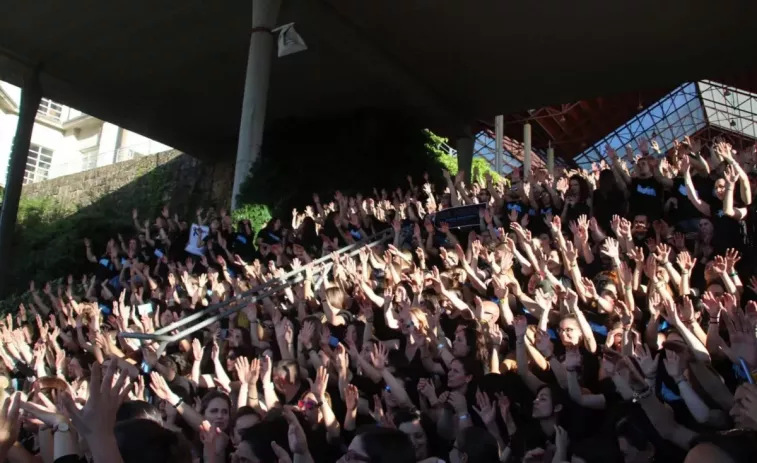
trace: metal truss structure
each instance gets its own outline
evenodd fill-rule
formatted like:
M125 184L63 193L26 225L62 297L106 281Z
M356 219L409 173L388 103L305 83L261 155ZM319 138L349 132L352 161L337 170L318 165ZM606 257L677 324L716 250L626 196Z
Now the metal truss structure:
M667 93L660 92L642 98L641 94L582 101L576 103L547 107L507 116L508 129L502 140L504 154L501 174L507 175L522 165L523 145L516 137L520 127L527 121L540 129L541 140L538 147L532 147L532 162L534 166L546 165L546 150L543 146L550 141L558 150L554 166L591 168L591 164L605 159L606 144L620 152L628 145L637 152L640 138L656 141L663 152L672 148L675 140L681 140L687 136L697 138L705 145L717 137L727 139L737 150L753 145L757 139L757 94L732 86L713 81L686 82ZM497 143L492 125L482 121L482 129L475 135L474 156L484 158L494 169ZM609 133L596 130L599 123L582 123L581 118L606 118L616 108L620 114L634 115ZM559 149L567 145L580 146L577 151L559 153ZM654 102L644 107L642 100ZM555 127L561 128L562 132L556 131ZM629 112L629 103L634 109Z
M725 138L738 150L754 143L757 138L757 94L709 81L700 82L683 84L581 153L575 159L579 166L587 169L591 167L591 163L605 159L605 150L606 144L619 152L626 146L630 146L637 152L640 138L657 141L663 153L673 147L675 140L682 140L685 136L695 137L705 144L717 137Z

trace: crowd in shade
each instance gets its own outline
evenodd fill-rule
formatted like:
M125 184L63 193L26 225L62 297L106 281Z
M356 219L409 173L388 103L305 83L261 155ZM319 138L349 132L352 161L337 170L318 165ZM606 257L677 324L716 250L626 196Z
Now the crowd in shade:
M0 462L174 463L363 462L369 463L608 462L752 462L757 454L757 202L757 168L754 148L739 152L719 138L705 144L687 138L663 153L654 141L638 143L639 152L606 150L606 160L585 169L515 171L507 182L465 182L465 173L446 175L443 188L417 177L395 190L320 198L285 219L276 217L260 230L252 230L249 222L234 223L226 211L198 210L196 219L183 220L165 208L157 218L144 220L133 210L134 234L70 250L92 267L86 275L66 278L61 286L31 283L33 302L8 315L0 326L4 403L0 417ZM123 333L151 333L206 308L226 301L228 316L161 349L157 342L130 338ZM238 296L299 269L303 280L257 300ZM383 231L390 238L381 244L362 247ZM473 220L460 225L461 212L474 211ZM349 245L359 252L337 253Z

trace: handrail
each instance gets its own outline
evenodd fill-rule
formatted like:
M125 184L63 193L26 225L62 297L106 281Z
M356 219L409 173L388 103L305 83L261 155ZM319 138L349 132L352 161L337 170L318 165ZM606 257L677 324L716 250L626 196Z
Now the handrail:
M332 253L315 260L300 268L291 271L280 277L272 279L257 286L226 301L213 305L151 333L120 332L119 337L157 341L161 342L159 352L163 351L168 343L175 342L194 332L204 328L239 311L247 304L266 298L304 280L303 272L310 267L314 275L327 273L332 267ZM377 246L393 236L392 229L388 229L371 236L366 240L346 246L334 252L337 256L347 253L351 257L359 253L361 249ZM200 322L173 334L167 334L181 327L237 302L237 306L225 311L221 311ZM317 288L323 282L321 277L316 283ZM272 288L269 287L276 282L281 282Z

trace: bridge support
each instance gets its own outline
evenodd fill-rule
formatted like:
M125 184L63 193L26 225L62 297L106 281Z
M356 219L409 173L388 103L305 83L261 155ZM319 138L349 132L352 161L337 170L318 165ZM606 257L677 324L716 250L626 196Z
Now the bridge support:
M12 259L12 243L15 227L26 166L35 119L42 96L41 88L39 84L38 73L34 73L26 78L22 90L17 127L11 150L2 205L0 212L0 295L4 296L8 285L8 275L13 264Z
M234 180L231 202L232 209L236 209L239 204L237 199L241 186L247 178L251 168L259 154L262 143L265 121L267 98L274 46L276 40L272 30L275 25L282 0L252 0L252 28L248 56L241 118L235 167Z

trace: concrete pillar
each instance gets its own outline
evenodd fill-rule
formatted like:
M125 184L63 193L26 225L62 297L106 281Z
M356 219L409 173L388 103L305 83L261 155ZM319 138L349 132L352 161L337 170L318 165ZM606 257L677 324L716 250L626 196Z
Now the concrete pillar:
M524 124L524 132L523 141L524 145L523 168L523 178L529 178L531 171L531 153L532 149L531 138L531 126L528 122Z
M37 73L26 79L22 90L18 121L11 151L2 206L0 213L0 295L5 296L9 279L8 274L13 265L12 256L12 241L15 228L22 187L35 119L42 95Z
M100 133L98 149L98 167L109 164L106 162L99 162L100 158L105 159L112 159L111 164L118 162L118 152L120 137L120 133L121 129L117 126L108 122L104 122Z
M550 175L554 175L554 147L551 146L551 141L550 143L547 150L547 168Z
M470 137L461 137L456 140L456 145L458 164L458 170L462 170L466 172L464 177L466 184L470 185L472 174L472 163L474 147L474 138L469 136Z
M232 209L236 209L238 205L237 199L241 186L247 178L250 170L260 152L264 129L268 89L273 53L275 45L275 37L271 31L275 25L282 0L252 0L252 29L249 49L237 151L232 196Z
M495 117L495 137L496 141L495 162L495 169L498 174L502 174L503 148L504 128L503 115L499 115Z

